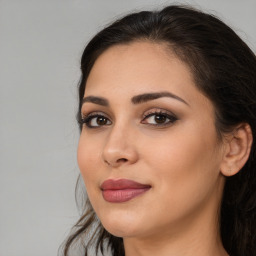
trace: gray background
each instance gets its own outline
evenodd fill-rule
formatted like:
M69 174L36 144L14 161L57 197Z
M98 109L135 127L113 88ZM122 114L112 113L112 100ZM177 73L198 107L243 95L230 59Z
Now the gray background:
M47 256L56 255L58 247L68 233L70 228L78 218L74 196L74 189L78 171L76 160L76 148L79 136L75 118L77 103L77 97L76 86L80 76L79 67L79 61L84 45L95 32L114 19L133 10L151 9L158 5L171 3L174 1L146 0L39 0L0 0L0 175L0 256ZM176 3L190 3L194 5L217 15L234 28L255 52L256 48L256 0L199 0L195 1L176 1Z

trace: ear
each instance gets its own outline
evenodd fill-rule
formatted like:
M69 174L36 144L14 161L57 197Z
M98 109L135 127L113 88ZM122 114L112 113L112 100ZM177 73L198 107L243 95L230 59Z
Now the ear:
M221 173L225 176L232 176L239 172L243 166L244 166L247 161L249 157L253 140L253 138L251 128L249 124L245 123L246 124L240 124L231 134L227 136L227 139L225 143L225 147L223 160L220 167Z

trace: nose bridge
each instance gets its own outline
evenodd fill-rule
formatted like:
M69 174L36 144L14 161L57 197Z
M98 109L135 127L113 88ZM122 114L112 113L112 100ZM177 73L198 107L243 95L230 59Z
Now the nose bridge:
M136 162L137 158L136 145L135 145L133 128L131 124L123 122L119 121L121 122L116 122L112 127L107 137L105 145L102 153L104 161L113 166L118 166L122 163L126 162L128 163L132 163Z

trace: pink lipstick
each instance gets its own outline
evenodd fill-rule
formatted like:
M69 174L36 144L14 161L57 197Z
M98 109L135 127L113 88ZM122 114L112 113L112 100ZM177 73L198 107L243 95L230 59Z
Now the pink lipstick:
M117 180L110 179L105 181L104 181L100 187L101 188L103 197L106 201L114 203L119 203L128 201L144 193L149 190L151 186L146 184L142 184L134 181L125 179L121 179Z

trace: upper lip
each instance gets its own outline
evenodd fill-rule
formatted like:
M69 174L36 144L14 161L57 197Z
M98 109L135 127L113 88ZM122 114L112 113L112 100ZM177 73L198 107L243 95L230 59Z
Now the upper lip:
M105 181L100 185L101 190L114 190L131 189L137 189L146 188L150 188L151 186L147 184L142 184L132 180L124 179L120 179L116 180L112 179L109 179Z

